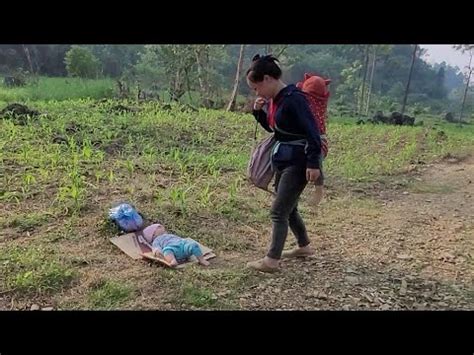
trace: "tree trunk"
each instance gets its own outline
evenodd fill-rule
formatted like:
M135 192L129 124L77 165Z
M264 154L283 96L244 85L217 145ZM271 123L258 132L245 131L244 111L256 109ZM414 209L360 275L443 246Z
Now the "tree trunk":
M181 97L185 93L184 86L185 76L183 79L183 76L182 69L177 69L176 74L173 85L172 100L178 102Z
M204 90L204 85L202 73L203 72L200 57L201 53L200 52L201 49L199 48L194 51L197 67L198 76L198 80L199 86L201 90Z
M32 62L29 51L26 45L22 45L24 51L30 68L30 73L33 74L34 74L34 70Z
M412 61L409 74L408 80L406 88L403 102L402 107L401 114L403 115L405 111L406 103L412 76L412 74L416 57L417 45L415 45L413 52Z
M173 101L178 101L178 94L180 78L180 74L179 69L176 71L176 75L173 87L173 91L172 96Z
M362 87L360 98L360 102L358 106L358 114L360 120L360 115L363 109L364 105L365 93L365 89L367 77L368 68L369 56L369 45L366 46L365 55L364 74L363 78Z
M38 58L39 54L37 46L32 46L31 50L31 54L33 66L35 74L39 72L40 70L40 66L38 62Z
M140 85L140 83L137 79L136 83L137 89L137 102L139 102L142 97L142 91Z
M226 111L230 111L234 110L235 106L236 97L237 97L238 88L240 80L241 68L242 70L243 57L245 45L241 45L239 55L235 79L234 86L229 103L228 103Z
M205 99L204 103L207 108L208 108L212 107L211 92L211 85L210 70L204 70L204 85ZM204 52L203 64L204 68L209 68L210 64L209 54L210 48L209 50L209 45L206 45L206 49Z
M371 94L373 83L374 74L376 62L376 46L374 46L373 49L372 65L370 78L369 82L368 93L366 109L365 115L368 116L370 107L371 95Z
M185 69L185 77L187 88L188 96L191 106L193 103L193 102L191 94L191 87L189 79L188 71L189 70Z
M199 85L201 92L201 98L203 103L206 108L208 108L209 99L208 86L209 85L206 85L205 70L202 63L201 56L202 50L206 49L199 46L195 51L196 63L197 63L198 79Z
M471 50L470 55L470 60L468 68L469 72L464 92L462 104L459 118L459 122L461 125L462 119L462 117L464 109L466 99L468 90L469 88L470 80L472 73L473 70L471 66L472 62L473 54Z

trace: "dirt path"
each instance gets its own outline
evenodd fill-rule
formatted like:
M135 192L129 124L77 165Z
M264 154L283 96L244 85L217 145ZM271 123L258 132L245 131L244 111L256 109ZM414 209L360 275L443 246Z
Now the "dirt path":
M319 250L316 257L282 262L283 272L274 276L261 276L239 299L241 308L262 309L474 309L474 158L463 160L447 159L440 163L424 166L417 172L410 175L408 185L397 189L359 189L324 203L325 216L313 218L321 220L308 226L309 231L315 235L313 245ZM306 220L315 214L307 213Z

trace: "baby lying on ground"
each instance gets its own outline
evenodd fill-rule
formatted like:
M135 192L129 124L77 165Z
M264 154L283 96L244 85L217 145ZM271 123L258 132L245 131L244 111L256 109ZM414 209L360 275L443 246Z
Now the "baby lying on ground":
M161 224L153 224L143 229L143 235L147 242L151 245L153 254L157 256L162 257L172 266L177 266L181 262L186 260L193 255L198 259L199 264L206 266L210 264L203 256L202 250L197 242L185 239L173 234L169 234Z

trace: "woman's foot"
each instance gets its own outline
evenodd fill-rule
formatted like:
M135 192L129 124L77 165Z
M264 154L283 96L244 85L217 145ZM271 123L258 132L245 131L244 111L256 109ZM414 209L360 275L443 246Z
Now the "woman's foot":
M262 259L255 261L247 263L247 267L263 272L268 272L270 273L275 272L279 270L279 260L277 259L272 259L267 256Z
M314 250L308 245L307 246L301 247L297 247L291 250L283 251L282 256L282 257L287 258L304 257L311 256L315 254Z

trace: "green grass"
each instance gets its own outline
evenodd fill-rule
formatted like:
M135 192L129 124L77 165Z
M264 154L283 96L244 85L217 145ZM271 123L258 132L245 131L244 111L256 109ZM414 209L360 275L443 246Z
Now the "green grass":
M195 286L191 284L187 284L182 288L180 296L181 300L184 304L191 306L200 307L210 307L214 305L217 301L217 297L212 293L212 291L203 287Z
M247 270L235 269L210 269L197 266L193 266L180 275L171 275L162 282L166 285L168 289L172 289L176 293L172 298L172 302L177 305L186 307L191 306L197 308L212 309L234 309L238 308L236 302L239 292L249 281L251 275Z
M474 147L474 125L460 126L439 121L436 126L432 122L420 127L393 126L381 125L356 125L347 118L336 118L329 125L328 129L330 148L328 157L324 164L328 176L336 176L351 180L362 181L370 181L382 176L398 174L412 162L420 160L432 161L449 153L453 155L465 154ZM440 131L446 133L441 135Z
M111 79L96 79L64 78L60 78L40 77L37 82L31 82L24 87L10 88L0 85L0 100L7 103L11 102L45 100L57 100L59 101L73 99L90 98L97 99L113 97L115 82Z
M0 276L2 291L14 291L17 295L26 296L41 294L49 294L60 291L65 288L72 282L76 275L75 271L68 265L64 264L52 251L44 248L28 247L29 248L14 246L0 249L0 264L2 267L2 272Z
M171 110L163 110L158 102L141 104L137 113L123 113L111 111L111 107L121 102L111 100L100 104L88 99L61 101L37 101L30 106L42 112L48 112L48 116L24 126L18 126L8 120L0 120L0 166L5 168L6 174L1 176L0 200L5 203L22 204L34 197L49 196L55 206L70 212L81 212L89 206L92 198L106 189L123 186L124 198L135 200L146 190L154 202L170 212L189 217L202 211L234 220L251 218L245 210L253 210L252 198L242 193L246 186L245 172L253 142L253 118L249 115L202 109L198 112L186 111L179 105L172 105ZM474 125L461 126L442 123L438 126L406 127L361 125L349 124L347 118L335 118L329 122L330 152L323 165L329 182L332 178L353 181L372 181L384 176L400 174L410 164L419 160L432 161L449 153L453 155L463 154L474 148ZM170 181L165 188L155 185L155 179L163 174ZM136 183L137 176L143 176L143 181ZM259 140L265 133L259 132Z
M98 309L112 309L120 307L125 302L131 298L134 294L134 287L125 283L120 282L112 280L102 280L95 285L90 291L88 295L88 303L91 308Z
M4 221L0 220L0 227L8 227L17 228L21 232L32 231L36 228L47 223L51 217L49 213L29 213L17 216L16 216L9 220Z

